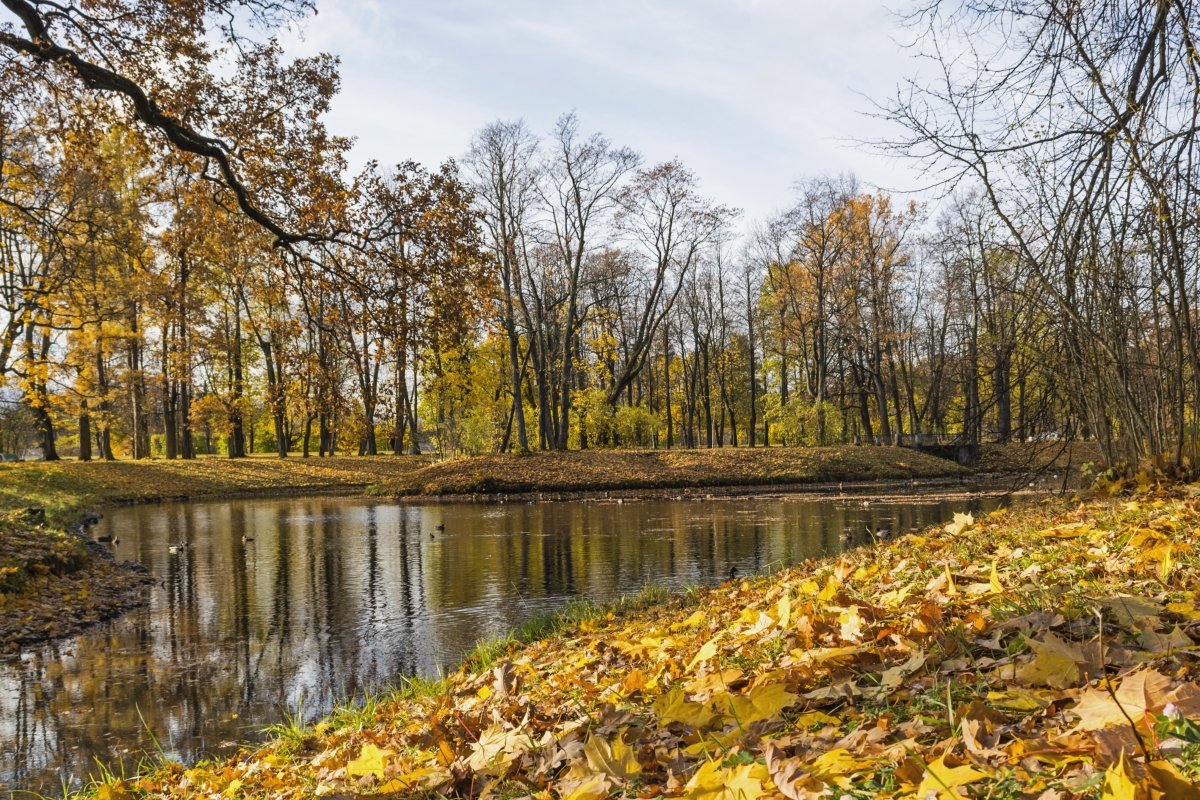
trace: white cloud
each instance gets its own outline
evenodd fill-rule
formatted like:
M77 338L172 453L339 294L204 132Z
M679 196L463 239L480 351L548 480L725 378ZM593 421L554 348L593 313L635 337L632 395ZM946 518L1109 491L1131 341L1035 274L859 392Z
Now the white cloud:
M496 118L525 117L535 129L547 129L562 111L576 109L586 129L599 129L615 141L639 149L651 162L678 156L700 175L708 192L721 201L745 209L749 218L763 216L788 202L795 179L824 172L854 171L866 182L901 188L920 184L904 164L871 153L851 142L886 134L882 124L863 115L870 105L861 95L885 98L914 64L894 40L897 25L881 3L864 0L609 0L605 2L449 0L322 0L319 14L304 25L303 36L289 35L286 46L295 54L324 50L342 56L343 89L329 124L335 132L357 137L356 157L391 162L414 158L430 164L463 153L474 130Z

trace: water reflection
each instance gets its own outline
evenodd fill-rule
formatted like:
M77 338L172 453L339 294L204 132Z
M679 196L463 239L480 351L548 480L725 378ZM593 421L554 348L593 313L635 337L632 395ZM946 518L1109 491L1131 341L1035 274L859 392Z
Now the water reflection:
M65 779L76 784L95 768L95 759L134 767L141 754L162 748L167 755L188 760L225 753L299 705L314 716L339 698L358 694L410 673L433 674L453 667L478 639L507 630L535 613L561 606L577 595L603 600L634 592L650 582L676 587L717 582L735 568L743 575L834 551L878 532L896 532L939 522L979 501L908 500L894 504L787 498L729 500L485 505L403 506L328 498L139 506L111 512L100 533L119 532L118 556L143 562L158 579L146 607L73 639L32 650L0 666L0 786L53 790Z

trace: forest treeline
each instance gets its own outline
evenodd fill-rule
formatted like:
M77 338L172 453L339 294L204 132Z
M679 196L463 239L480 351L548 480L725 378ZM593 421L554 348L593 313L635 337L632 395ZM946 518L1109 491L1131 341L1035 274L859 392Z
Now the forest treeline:
M149 4L104 0L105 15L70 4L10 0L0 39L0 451L36 450L43 458L192 457L202 453L488 452L599 447L698 447L907 442L940 435L962 442L1096 438L1110 459L1190 459L1200 416L1195 153L1199 71L1190 5L1165 2L922 4L905 21L939 71L908 83L877 109L900 133L882 146L925 165L923 204L843 174L801 178L791 205L768 219L749 220L705 191L700 177L668 152L643 156L566 115L544 132L516 119L487 124L445 164L347 167L351 142L327 131L322 120L338 87L337 61L328 55L288 61L274 36L311 10L310 2L186 0Z

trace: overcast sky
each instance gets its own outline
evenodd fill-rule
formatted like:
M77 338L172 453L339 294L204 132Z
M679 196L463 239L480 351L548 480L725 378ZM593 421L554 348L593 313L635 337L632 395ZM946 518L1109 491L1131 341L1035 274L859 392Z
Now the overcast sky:
M387 164L412 158L429 165L464 154L473 133L491 120L523 118L537 131L547 131L563 111L576 110L584 131L599 131L656 163L677 156L700 176L705 194L744 210L746 221L762 218L789 203L797 178L851 170L864 182L893 189L912 189L921 182L906 164L873 153L853 141L887 133L884 124L866 117L870 98L885 99L915 67L894 17L880 0L338 0L318 0L319 14L286 39L291 54L329 51L341 56L343 86L329 122L333 132L356 137L355 166L371 157Z

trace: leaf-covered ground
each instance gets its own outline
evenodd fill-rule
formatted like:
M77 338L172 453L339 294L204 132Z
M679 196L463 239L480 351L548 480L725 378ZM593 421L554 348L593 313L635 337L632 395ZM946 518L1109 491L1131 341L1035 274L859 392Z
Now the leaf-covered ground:
M848 481L906 480L912 478L954 478L970 472L950 461L903 448L842 446L815 448L734 448L658 451L604 450L481 456L440 462L412 473L386 478L372 492L393 495L446 495L547 493L590 493L619 490L644 490L809 484Z
M70 634L96 622L108 619L141 603L148 578L143 573L114 561L102 552L93 552L79 536L42 524L39 517L20 512L2 512L0 516L0 653L10 652L25 644Z
M591 798L668 796L712 800L837 797L1002 798L1192 798L1200 796L1200 562L1197 550L1200 486L1071 504L1053 503L974 520L964 515L946 527L638 609L576 616L554 636L528 645L491 646L441 683L398 693L359 712L345 711L229 761L187 767L170 764L145 777L98 786L101 796L225 797L400 796Z
M1094 473L1102 470L1104 461L1101 449L1096 442L1071 442L1045 441L1041 442L1012 442L1005 444L985 444L980 447L976 457L969 466L977 472L987 474L993 473L1008 474L1047 469L1058 471L1065 470L1077 470L1090 463Z
M207 457L194 460L96 461L29 462L0 464L0 509L44 507L52 520L69 525L81 509L118 504L181 500L254 494L336 491L359 492L385 478L398 479L431 463L427 457L379 457L293 458L257 457L242 459Z

